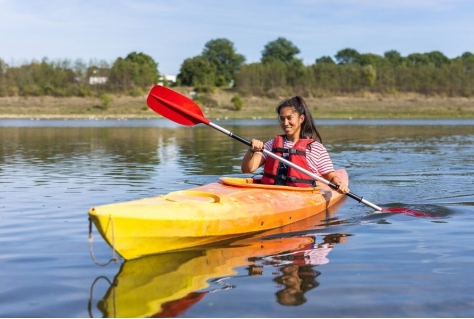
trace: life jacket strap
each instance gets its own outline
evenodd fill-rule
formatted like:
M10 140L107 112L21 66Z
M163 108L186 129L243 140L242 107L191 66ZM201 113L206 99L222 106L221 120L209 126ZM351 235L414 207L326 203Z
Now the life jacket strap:
M301 155L305 156L307 152L298 150L292 148L290 149L286 148L282 148L276 147L277 148L272 148L272 152L275 153L293 154L294 155Z

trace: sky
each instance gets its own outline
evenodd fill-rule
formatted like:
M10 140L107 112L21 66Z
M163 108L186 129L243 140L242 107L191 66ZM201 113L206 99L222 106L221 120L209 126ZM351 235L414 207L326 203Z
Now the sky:
M441 52L452 59L467 51L474 53L474 0L225 0L11 0L0 0L0 58L9 65L15 66L45 59L60 60L105 61L111 65L118 57L125 58L130 52L141 52L150 56L158 63L158 69L161 74L177 75L184 60L201 54L207 41L224 38L233 42L236 52L245 56L246 63L259 62L265 45L281 37L290 41L302 52L297 56L307 65L314 64L315 60L323 56L334 57L341 49L352 48L361 53L372 53L381 55L390 50L396 50L404 56L412 53Z

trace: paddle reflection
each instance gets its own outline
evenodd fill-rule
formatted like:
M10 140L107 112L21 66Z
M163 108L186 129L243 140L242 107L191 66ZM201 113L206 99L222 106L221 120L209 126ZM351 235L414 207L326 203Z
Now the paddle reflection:
M103 317L175 317L183 314L191 307L210 293L223 293L230 289L239 289L233 282L238 277L247 277L269 275L280 285L275 294L277 302L283 305L299 305L305 302L304 293L319 286L316 278L321 274L313 267L329 262L328 255L337 243L343 243L350 234L329 234L311 233L277 238L263 239L249 238L236 241L225 247L214 247L149 256L133 260L125 261L103 298L97 303L97 307L102 313ZM237 276L236 267L246 267L248 271L246 274Z

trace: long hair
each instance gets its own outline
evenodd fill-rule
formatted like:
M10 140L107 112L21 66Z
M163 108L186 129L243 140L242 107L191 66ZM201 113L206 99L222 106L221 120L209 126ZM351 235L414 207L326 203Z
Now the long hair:
M322 143L322 139L317 129L312 116L303 98L299 96L295 96L285 100L280 103L276 108L277 114L280 114L280 110L284 107L293 107L298 114L299 115L304 115L304 120L301 126L300 138L312 138Z

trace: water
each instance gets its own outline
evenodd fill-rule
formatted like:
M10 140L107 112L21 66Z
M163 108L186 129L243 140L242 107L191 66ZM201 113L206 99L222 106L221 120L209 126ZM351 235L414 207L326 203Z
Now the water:
M310 219L288 227L210 247L147 257L125 262L111 263L104 267L96 265L90 256L87 211L92 206L153 196L212 182L222 175L240 176L240 160L247 147L206 126L182 127L165 120L101 121L47 121L1 120L0 128L0 317L112 317L116 316L249 317L474 317L474 247L474 120L406 121L318 121L319 129L336 167L344 167L349 171L351 191L384 208L405 207L429 213L433 217L419 217L400 214L375 213L368 207L348 198L328 213L327 226L319 227ZM279 132L275 121L221 121L216 123L246 138L268 139ZM93 233L93 253L98 262L107 262L113 253L94 228Z

